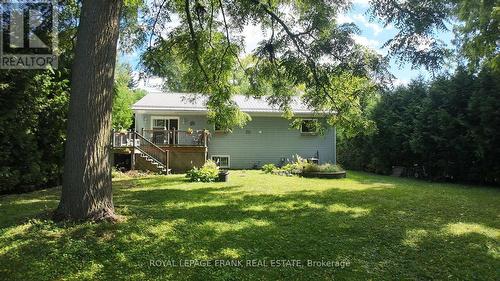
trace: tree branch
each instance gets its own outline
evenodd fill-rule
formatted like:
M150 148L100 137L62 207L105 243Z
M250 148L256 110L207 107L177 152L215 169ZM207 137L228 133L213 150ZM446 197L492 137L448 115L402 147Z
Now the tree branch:
M196 39L196 35L194 29L190 12L189 1L190 0L185 0L185 11L189 28L190 35L192 40L191 41L193 42L191 42L195 50L195 58L198 65L203 73L203 74L207 80L207 82L211 80L210 79L200 60L199 55L199 50L198 43Z
M227 44L221 57L220 69L218 75L217 80L219 79L222 72L223 65L224 61L224 59L229 49L230 49L231 43L229 35L229 30L228 28L225 14L222 1L221 0L217 1L219 2L221 13L223 18L223 22L225 27ZM233 55L236 55L233 53L232 51Z
M258 0L253 0L254 3L263 8L264 11L273 19L280 24L283 29L295 46L297 50L300 54L306 58L307 64L313 75L314 80L316 85L316 87L320 87L322 91L330 100L337 111L339 111L338 105L334 99L327 90L323 84L319 79L318 71L317 69L316 62L302 49L301 44L304 45L304 43L300 40L299 35L295 34L291 30L283 20L275 13L270 9L268 5L263 3Z
M164 5L166 4L167 0L163 0L163 1L159 7L158 11L156 15L155 19L153 23L151 34L149 40L149 45L151 48L151 43L153 35L155 34L155 30L157 22L159 18L159 16Z
M231 45L229 30L225 14L223 6L222 0L219 0L219 3L221 11L223 17L223 21L225 29L226 38L228 47ZM240 67L248 78L247 70L243 67L243 66L240 59L238 54L233 51L235 50L230 49L231 52L236 58Z

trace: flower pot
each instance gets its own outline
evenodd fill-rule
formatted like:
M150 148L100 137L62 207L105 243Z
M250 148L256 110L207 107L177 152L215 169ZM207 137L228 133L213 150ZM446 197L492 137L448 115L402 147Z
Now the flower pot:
M218 175L218 182L227 182L228 180L229 172L227 171L220 171Z

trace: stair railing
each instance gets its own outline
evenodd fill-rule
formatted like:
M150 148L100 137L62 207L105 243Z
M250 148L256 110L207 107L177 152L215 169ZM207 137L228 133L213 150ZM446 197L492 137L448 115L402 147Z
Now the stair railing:
M164 165L168 172L169 151L161 148L152 142L147 139L139 133L135 132L134 147L144 154L145 154L160 163Z

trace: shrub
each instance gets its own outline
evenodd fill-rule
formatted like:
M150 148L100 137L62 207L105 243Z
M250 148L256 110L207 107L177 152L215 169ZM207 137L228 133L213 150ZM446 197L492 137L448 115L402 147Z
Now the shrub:
M296 160L292 163L288 163L283 166L279 168L272 164L267 164L262 167L262 169L265 173L269 173L281 175L299 175L303 173L332 172L337 172L344 171L340 165L336 165L327 163L320 165L312 163L307 162L307 160L297 155L295 156Z
M338 164L336 165L328 163L321 165L320 166L320 172L340 172L345 170L339 165Z
M265 173L273 173L276 169L277 171L277 167L273 164L266 164L262 166L262 171Z
M305 164L302 170L302 172L308 173L321 172L338 172L343 171L342 167L340 165L336 165L328 163L320 165L312 163L309 163Z
M310 163L308 163L303 166L302 172L320 172L320 166L316 164Z
M124 174L123 172L119 170L114 167L112 167L112 174L111 172L112 178L124 178Z
M218 178L219 172L219 168L216 164L216 163L211 160L209 160L200 168L195 167L187 172L186 176L190 181L197 182L213 182L217 180Z
M281 168L281 170L291 174L299 174L301 173L303 164L298 162L294 163L290 163L285 165Z

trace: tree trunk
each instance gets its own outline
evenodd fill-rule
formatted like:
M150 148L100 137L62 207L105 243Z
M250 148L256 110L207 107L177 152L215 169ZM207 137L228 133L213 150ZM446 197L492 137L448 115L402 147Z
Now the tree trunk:
M60 202L55 214L55 219L86 220L114 220L115 216L112 195L112 187L110 157L111 149L111 130L112 126L111 117L115 66L119 31L119 18L123 0L84 0L82 6L80 21L78 29L74 63L72 70L72 78L67 137L65 157L62 194Z

